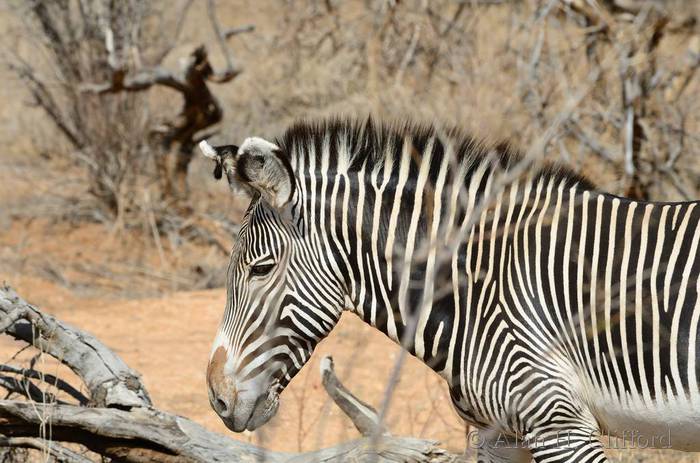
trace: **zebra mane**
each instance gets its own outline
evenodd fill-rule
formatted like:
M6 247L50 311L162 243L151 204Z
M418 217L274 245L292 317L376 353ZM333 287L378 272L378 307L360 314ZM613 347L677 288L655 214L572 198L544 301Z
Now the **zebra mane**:
M324 145L328 147L328 167L339 167L348 172L357 172L364 166L367 172L381 166L390 155L395 161L402 157L404 140L410 139L416 154L425 155L429 140L435 138L431 153L444 150L442 144L446 141L452 145L458 162L465 161L474 166L489 158L494 158L502 168L506 168L518 162L524 156L507 142L488 144L472 137L455 127L441 128L431 124L421 124L408 120L389 122L377 122L370 117L363 120L333 117L324 119L299 121L290 126L283 135L276 140L276 144L292 157L292 164L300 152L307 152L312 149L317 153L324 152ZM545 163L536 174L536 178L543 177L565 182L565 186L578 185L584 189L595 190L594 184L582 175L559 163Z

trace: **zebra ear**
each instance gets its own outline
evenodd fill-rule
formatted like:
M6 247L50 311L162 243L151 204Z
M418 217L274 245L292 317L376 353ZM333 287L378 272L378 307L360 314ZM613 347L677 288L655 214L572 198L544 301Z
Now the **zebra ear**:
M293 171L287 157L277 145L260 138L252 137L246 139L240 147L229 145L213 147L205 141L200 142L199 146L205 156L217 162L213 175L218 179L223 171L226 175L231 188L235 193L240 187L252 196L259 194L267 202L274 207L281 208L287 204L293 196L295 185Z

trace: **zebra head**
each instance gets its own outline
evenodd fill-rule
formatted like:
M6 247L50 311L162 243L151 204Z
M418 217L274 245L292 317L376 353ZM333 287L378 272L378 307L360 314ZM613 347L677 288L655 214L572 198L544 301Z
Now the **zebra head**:
M252 200L241 224L237 241L232 250L227 278L227 299L225 312L214 343L207 372L210 403L229 429L238 432L255 429L267 422L276 412L281 391L308 360L317 343L328 334L338 321L345 303L340 278L330 268L330 256L322 255L319 242L300 226L300 197L289 157L277 145L259 138L247 138L239 148L233 145L213 147L204 142L199 145L205 155L216 161L215 177L225 175L234 192L243 190Z

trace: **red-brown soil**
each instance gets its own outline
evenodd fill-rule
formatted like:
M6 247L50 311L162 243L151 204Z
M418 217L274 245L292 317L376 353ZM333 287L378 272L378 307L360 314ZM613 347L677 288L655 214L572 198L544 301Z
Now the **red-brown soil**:
M234 438L255 442L275 450L294 451L315 449L359 436L350 422L329 400L320 382L318 360L325 355L333 355L338 375L355 394L379 407L386 383L399 349L380 333L372 329L351 314L344 315L336 330L319 346L312 359L282 395L279 412L275 418L258 432L234 435L225 428L208 404L205 381L205 371L211 343L221 316L225 299L225 290L213 290L175 293L163 298L111 302L78 299L53 286L34 291L41 282L27 278L17 289L32 301L40 304L60 319L94 334L120 355L128 364L142 373L144 381L157 407L191 418L211 429L230 434ZM394 395L388 422L393 433L439 439L456 451L462 447L464 431L449 402L446 388L441 379L425 366L411 358L404 366L401 380ZM0 346L0 357L6 361L20 346L3 337ZM48 369L56 366L49 362Z

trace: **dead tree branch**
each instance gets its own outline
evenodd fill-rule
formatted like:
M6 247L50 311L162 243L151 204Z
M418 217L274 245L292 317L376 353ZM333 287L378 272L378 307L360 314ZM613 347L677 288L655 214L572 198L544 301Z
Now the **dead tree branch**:
M183 105L179 114L159 127L152 130L160 142L162 152L155 158L162 195L167 198L174 196L179 199L188 196L186 177L193 149L202 132L219 123L223 116L223 110L218 100L209 88L208 83L225 83L231 81L244 70L236 61L232 52L226 41L229 37L254 30L254 25L249 25L223 30L218 22L214 1L207 2L209 20L226 63L224 70L216 71L210 62L208 51L203 44L191 51L183 70L176 72L168 70L159 65L173 47L191 2L186 0L181 6L172 43L157 55L157 65L129 72L123 67L113 67L109 81L98 83L86 83L81 86L83 92L99 94L110 94L124 92L143 92L154 86L163 86L176 91L182 95ZM166 157L169 152L175 158L174 167L169 167Z
M113 73L111 82L107 82L98 84L92 83L83 84L81 87L83 91L99 94L114 93L125 91L135 92L144 91L155 85L161 85L180 92L186 91L186 83L170 72L160 67L149 69L145 69L131 75L126 75L124 71L118 70Z
M18 381L26 381L33 389L27 400L0 400L0 446L30 448L49 454L58 461L86 463L92 460L86 456L64 448L60 443L78 444L100 456L126 462L153 462L170 463L193 462L322 462L342 460L386 463L411 461L444 463L462 461L459 457L440 448L436 442L413 438L391 436L386 433L378 438L366 437L321 450L297 454L273 452L211 432L186 418L170 414L154 408L137 372L133 371L115 354L94 337L76 328L68 326L20 298L9 286L0 287L0 324L7 334L34 346L70 367L85 383L90 393L89 406L58 402L54 396L49 396L32 381L61 385L60 379L42 375L34 370L3 366L0 371L21 375L21 380L0 382L0 386L15 393L21 387ZM363 434L369 437L376 429L378 418L376 412L346 389L335 376L331 358L322 361L322 379L327 391ZM46 440L45 429L50 424L50 441ZM58 389L70 394L70 388L63 386Z
M41 439L18 437L4 437L0 436L0 447L21 448L34 449L49 455L58 463L94 463L90 459L78 453L53 443L48 443Z
M209 18L217 38L217 41L226 60L226 69L219 73L214 73L209 78L212 82L221 83L228 82L237 76L242 70L235 62L231 51L226 42L228 35L223 32L217 20L216 15L214 0L208 0L207 6Z
M128 408L134 406L151 406L151 401L138 373L130 368L113 352L93 336L61 322L20 298L11 288L6 286L0 290L0 325L7 325L5 316L19 313L23 314L15 322L9 325L5 332L16 339L27 343L59 360L73 370L85 383L90 393L91 402L96 406L117 407Z
M359 432L365 436L372 436L375 434L383 434L388 435L387 431L383 429L377 433L377 429L380 425L380 420L376 410L353 395L339 380L335 374L333 360L331 356L327 356L322 359L320 366L322 383L326 391L345 415L349 417Z

